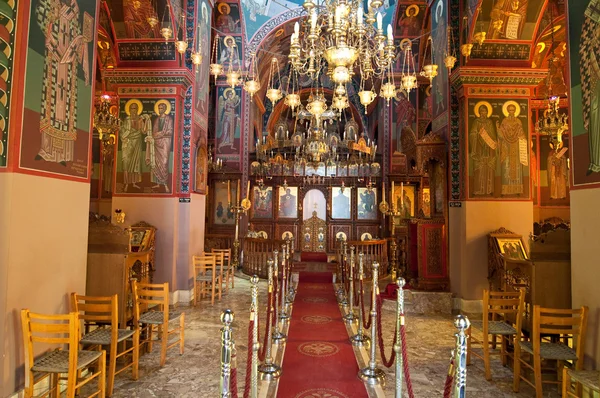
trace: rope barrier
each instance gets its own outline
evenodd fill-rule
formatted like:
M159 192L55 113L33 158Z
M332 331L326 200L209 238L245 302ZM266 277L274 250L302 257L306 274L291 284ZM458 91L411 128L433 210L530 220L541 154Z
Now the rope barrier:
M253 334L254 320L249 321L248 334L248 347L247 352L246 371L244 391L243 398L249 398L250 394L251 382L252 353L253 339ZM235 389L233 389L233 393L237 396L237 384ZM237 376L236 379L237 382Z
M360 284L360 290L362 294L360 294L361 305L363 318L362 320L364 328L369 329L371 324L371 319L369 315L373 308L373 302L371 302L369 310L369 312L365 312L364 299L364 295L363 282L361 279ZM366 315L366 320L365 318Z
M265 360L267 343L272 329L271 317L272 313L271 309L272 307L271 302L272 304L272 293L269 291L267 303L268 301L267 307L266 324L262 347L259 351L259 359L262 363ZM260 330L260 323L257 318L257 322Z
M403 366L405 377L406 384L409 398L414 398L413 388L409 368L407 348L406 337L406 328L402 321L401 329L400 327L401 334L402 348Z
M449 367L448 372L445 383L444 389L444 393L443 398L449 398L451 397L454 378L454 358L452 358ZM454 353L452 356L454 357Z
M382 315L381 317L382 304L382 300L380 296L381 295L377 295L377 309L378 307L377 315L378 337L378 344L379 346L381 359L384 366L390 368L394 364L396 353L393 349L389 360L386 358L384 346L382 327L381 323ZM392 346L397 343L396 330L394 333L394 338Z

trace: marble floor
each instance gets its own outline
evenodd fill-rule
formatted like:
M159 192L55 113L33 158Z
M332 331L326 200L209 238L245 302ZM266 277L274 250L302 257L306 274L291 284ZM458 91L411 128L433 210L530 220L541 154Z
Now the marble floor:
M239 397L243 395L248 333L250 294L250 282L244 278L236 278L235 288L224 295L221 301L211 305L209 301L203 301L195 308L180 308L186 312L185 353L180 356L177 349L169 350L165 367L159 368L159 350L156 345L153 352L140 357L140 378L136 381L131 380L128 372L117 376L113 397L218 397L220 373L220 314L225 309L232 309L236 315L233 325L237 351ZM455 329L452 315L407 315L407 335L409 359L413 387L416 397L441 397L453 345ZM520 394L512 393L512 371L502 367L498 358L493 358L492 367L493 381L489 382L484 379L483 362L475 360L474 364L468 367L467 392L468 396L495 397L530 397L535 395L530 387L523 385ZM384 310L382 316L386 351L390 353L395 321L394 311ZM384 369L388 377L381 396L394 397L394 369ZM259 284L259 301L261 310L267 301L267 284L262 280ZM260 397L275 396L273 388L261 390ZM556 389L550 386L546 396L559 397ZM264 331L264 310L261 316L261 335ZM285 368L285 360L282 372L293 371Z

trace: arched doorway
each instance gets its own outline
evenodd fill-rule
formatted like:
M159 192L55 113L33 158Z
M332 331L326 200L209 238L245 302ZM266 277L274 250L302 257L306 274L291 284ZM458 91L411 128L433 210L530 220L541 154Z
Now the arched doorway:
M326 216L326 200L325 195L320 189L310 189L304 196L302 207L303 211L302 241L301 248L303 252L325 252L327 239Z

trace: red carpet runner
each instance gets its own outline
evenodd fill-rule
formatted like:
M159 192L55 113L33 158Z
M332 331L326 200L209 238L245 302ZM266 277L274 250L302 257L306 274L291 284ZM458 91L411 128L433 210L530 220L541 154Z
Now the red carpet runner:
M308 273L300 272L300 278L292 315L283 365L283 373L279 383L277 396L285 398L311 398L315 397L348 398L369 397L362 382L357 376L359 370L337 302L332 283L332 273Z

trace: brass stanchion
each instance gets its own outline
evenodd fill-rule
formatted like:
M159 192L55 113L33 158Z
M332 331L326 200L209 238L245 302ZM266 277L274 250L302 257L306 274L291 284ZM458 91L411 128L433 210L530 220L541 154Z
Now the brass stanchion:
M289 315L286 309L286 298L287 266L286 249L286 245L282 243L282 283L280 292L281 296L280 295L281 301L279 317L280 320L285 321L289 319Z
M358 293L360 298L358 309L358 327L357 334L353 335L350 339L353 345L360 347L367 343L369 341L369 337L363 333L363 317L362 306L360 303L363 299L363 288L362 283L364 276L364 270L363 265L364 253L360 252L359 255L359 291Z
M259 317L258 310L258 285L259 279L257 275L254 275L251 279L251 311L250 320L253 324L252 349L251 377L250 398L257 398L258 394L258 363L259 361L258 354L260 347L258 332L258 321Z
M344 268L345 266L347 249L347 245L346 241L342 241L341 243L342 247L341 249L340 278L340 285L336 292L338 296L343 296L344 292L345 272ZM338 301L339 301L341 305L341 302L338 297Z
M234 319L234 315L233 311L226 309L221 315L221 322L223 323L223 327L221 330L221 369L220 382L221 398L231 398L232 394L230 390L232 353L233 349L233 334L231 325Z
M464 398L466 395L466 384L467 372L466 368L467 348L467 336L466 331L470 326L470 322L466 316L461 315L457 315L455 319L454 324L458 331L455 335L456 337L456 346L454 351L455 355L454 364L455 368L454 387L454 398Z
M283 287L282 285L278 285L278 286L274 300L276 305L275 312L275 330L273 331L272 338L275 342L277 344L285 342L287 337L280 328L280 312L278 296L276 295L285 295L282 289ZM278 280L278 255L279 253L276 249L274 252L275 261L274 266L274 278ZM283 261L282 263L282 269L283 267Z
M288 239L286 242L286 254L287 276L287 282L288 286L286 298L286 303L288 304L292 304L294 300L295 291L293 285L293 283L291 283L291 266L293 259L290 262L290 242Z
M354 302L354 281L353 277L354 267L354 258L355 246L350 246L350 256L349 279L348 277L349 283L349 293L348 291L349 299L349 307L348 312L343 318L345 321L350 323L357 319L354 313L354 308L353 310Z
M384 371L376 366L376 350L377 346L376 342L377 336L377 306L378 284L378 272L379 264L374 261L372 265L373 273L372 300L371 323L371 350L369 364L368 366L360 370L358 376L364 381L371 385L384 384L385 382L385 375Z
M262 379L270 381L278 378L281 374L281 368L273 362L272 353L272 341L271 336L268 336L264 363L258 366L258 372L260 372ZM268 274L269 292L272 293L273 289L273 276L274 260L268 260ZM266 311L269 315L267 320L265 333L268 333L271 323L271 316L274 316L274 312L273 301L266 304L271 308Z
M402 342L401 331L401 327L404 326L404 295L403 288L405 285L405 280L402 278L397 278L397 284L398 288L397 295L397 308L396 331L396 343L393 348L396 354L395 373L395 398L402 398L402 382L404 377L403 372Z

